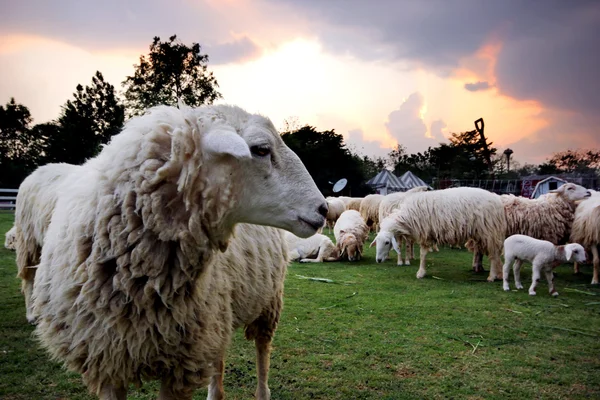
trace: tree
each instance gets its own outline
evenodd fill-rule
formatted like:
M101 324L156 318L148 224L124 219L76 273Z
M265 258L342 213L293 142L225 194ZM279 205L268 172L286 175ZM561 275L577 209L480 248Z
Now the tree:
M87 159L93 157L99 152L101 144L107 143L113 135L119 132L124 122L124 106L118 103L114 86L105 81L101 73L98 70L92 79L92 85L83 88L81 84L77 85L73 100L68 100L64 106L56 124L56 128L49 126L40 127L41 133L48 135L45 162L65 162L75 164L81 164Z
M0 106L0 171L2 171L0 182L1 186L16 187L36 167L41 155L43 142L33 134L29 126L32 121L31 113L27 107L21 104L16 103L15 99L13 98L4 106Z
M125 90L126 105L130 114L135 115L143 113L147 108L157 105L165 104L175 106L181 101L190 106L198 106L204 104L210 104L223 96L217 91L218 85L216 78L207 69L208 55L201 53L201 47L198 43L194 43L189 47L183 44L173 35L165 42L161 42L159 37L154 37L148 56L141 56L139 65L135 65L135 72L133 76L128 76L122 84Z
M364 161L360 156L351 153L346 147L342 135L336 134L333 130L320 132L310 126L305 126L295 131L282 133L282 138L289 148L298 155L322 193L326 195L332 195L332 183L342 178L348 178L348 186L344 191L345 195L351 192L352 196L360 196L370 193L370 188L365 185L366 178Z
M598 172L600 169L600 151L596 150L580 150L568 150L555 153L544 163L540 165L540 171L547 173L589 173Z

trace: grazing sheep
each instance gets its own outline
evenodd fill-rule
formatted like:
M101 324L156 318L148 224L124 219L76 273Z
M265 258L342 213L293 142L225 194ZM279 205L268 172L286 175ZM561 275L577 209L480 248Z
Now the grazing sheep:
M586 259L584 248L579 244L575 243L558 246L548 241L540 240L524 235L517 234L509 237L504 241L504 246L505 262L503 268L503 290L510 291L509 282L510 265L514 260L513 269L515 284L518 290L523 288L520 279L520 271L523 261L529 261L532 265L532 283L529 289L529 295L536 295L536 287L540 280L542 271L544 272L548 282L549 292L552 296L559 296L554 287L553 269L560 264L572 260L582 262Z
M582 244L586 248L590 250L592 254L593 272L592 284L599 284L600 266L599 245L600 247L600 196L592 193L592 197L581 202L577 207L569 241ZM576 261L575 266L575 272L578 273L579 271L578 263Z
M308 238L300 238L290 232L286 232L285 236L288 248L289 259L293 261L308 262L313 262L336 261L339 259L339 251L333 242L327 236L320 234L316 234Z
M379 194L372 194L366 196L362 201L360 206L359 211L363 219L371 231L377 231L379 222L379 206L384 196Z
M555 244L565 243L569 237L574 218L577 201L590 197L591 193L582 186L571 183L566 183L558 188L536 199L531 199L509 195L500 195L507 221L507 231L505 237L517 234L523 234L537 239L550 241ZM473 259L473 269L482 269L480 254L475 253Z
M333 197L327 197L326 200L328 204L328 211L326 219L326 225L329 229L330 234L332 228L339 217L346 209L346 205L341 199Z
M140 117L132 118L95 159L89 160L69 184L69 191L60 195L45 239L34 288L34 315L37 319L36 334L44 348L69 369L81 373L87 388L102 399L126 399L128 384L160 379L159 399L191 399L195 389L210 382L209 399L222 397L223 360L235 327L246 324L246 337L256 339L258 382L256 399L268 399L269 346L281 309L281 293L287 250L281 231L237 223L275 226L306 238L323 225L327 211L326 202L297 156L286 146L268 118L250 114L237 107L220 105L196 108L156 106Z
M403 241L405 244L405 265L410 265L410 259L414 259L413 242L401 236L390 238L390 233L383 233L380 237L379 233L369 247L374 246L378 240L382 242L376 247L378 250L376 257L378 263L386 260L392 247L397 253L397 265L402 265L401 246ZM426 186L419 186L404 192L400 192L389 194L383 197L379 206L379 221L381 221L402 205L407 195L414 193L426 191L430 188Z
M70 177L78 173L83 167L64 163L49 164L39 167L23 180L19 188L16 201L15 220L15 238L17 275L21 280L21 289L25 299L26 309L26 317L29 323L33 323L32 310L33 305L31 300L36 272L36 267L40 261L40 256L46 233L51 220L58 197L69 189L63 185L68 185Z
M426 274L426 255L433 244L461 245L470 239L474 250L482 251L490 257L492 267L487 281L492 281L500 275L502 245L506 228L506 221L499 197L485 190L476 188L461 187L429 192L414 193L406 198L402 206L387 217L382 221L380 233L385 232L392 235L403 235L420 244L420 267L417 273L417 278L423 278Z
M354 210L346 210L339 218L334 227L334 235L336 239L336 245L339 251L340 258L346 258L350 261L361 260L363 248L369 232L369 229L358 211Z
M346 210L353 210L360 211L361 204L363 200L363 198L350 198L350 199L346 204Z
M6 232L4 245L6 249L15 251L14 250L16 249L15 245L16 239L16 228L13 224L13 226L10 230Z

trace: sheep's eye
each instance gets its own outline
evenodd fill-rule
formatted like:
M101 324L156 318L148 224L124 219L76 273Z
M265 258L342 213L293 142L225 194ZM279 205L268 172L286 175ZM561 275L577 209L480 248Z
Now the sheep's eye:
M269 146L263 145L258 145L256 146L252 146L250 149L251 153L256 156L260 157L264 157L268 156L271 152Z
M385 245L389 245L389 241L387 241L386 240Z

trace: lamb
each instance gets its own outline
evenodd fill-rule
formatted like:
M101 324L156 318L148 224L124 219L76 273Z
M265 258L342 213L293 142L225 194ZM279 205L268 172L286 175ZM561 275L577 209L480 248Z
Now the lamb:
M290 232L286 232L285 236L288 248L288 253L290 261L309 262L337 261L339 258L339 251L333 242L327 236L320 234L316 234L308 238L300 238Z
M385 232L380 235L378 234L374 241L370 245L372 248L378 241L382 242L376 247L378 250L376 257L378 263L386 261L392 246L397 253L397 265L402 265L401 244L403 240L405 243L405 265L410 265L410 259L414 259L413 244L411 241L405 240L400 236L396 237L392 236L389 232ZM402 205L407 195L414 193L426 191L430 188L426 186L420 186L411 189L406 192L399 192L386 195L382 200L379 206L379 221L381 221Z
M554 284L553 269L560 264L572 260L580 262L585 261L586 257L584 248L579 244L575 243L557 246L549 241L539 240L526 235L521 235L517 234L509 237L504 241L504 246L505 262L503 268L503 290L510 291L509 282L510 264L514 262L513 269L516 289L523 289L520 279L520 271L523 261L529 261L532 265L532 283L529 289L529 295L536 295L536 287L540 280L542 271L544 272L548 282L549 292L552 296L558 296L558 293L555 289Z
M339 251L340 259L345 257L350 261L356 261L361 259L364 245L369 233L369 229L359 212L355 210L346 210L339 218L334 227L334 235L336 239L336 245Z
M269 346L279 318L287 249L281 230L244 224L268 225L293 232L300 237L311 237L325 221L327 203L297 156L285 145L270 120L233 106L217 105L197 108L160 106L150 109L144 116L132 118L97 157L88 161L77 176L70 178L69 189L59 197L44 242L33 293L33 315L37 320L36 334L43 347L70 370L81 373L88 390L103 399L126 399L129 383L141 384L142 380L161 380L159 399L191 399L195 389L210 382L209 399L221 398L224 357L235 327L245 325L246 337L256 341L258 380L256 399L268 399Z
M16 228L13 224L13 226L10 230L6 232L4 245L6 249L11 250L16 250L15 244L16 238Z
M592 197L581 202L577 207L571 232L570 241L582 244L586 248L591 250L593 267L593 275L591 283L596 284L600 283L599 277L600 273L600 259L598 247L600 244L600 196L592 193ZM575 272L579 272L578 264L575 262Z
M366 196L362 201L360 206L359 211L363 219L371 231L378 231L379 215L379 207L382 200L385 196L378 194L372 194Z
M569 238L571 228L574 219L577 201L590 197L591 193L582 186L571 183L567 183L537 199L531 199L509 195L500 196L507 219L507 231L505 237L517 234L527 235L537 239L550 241L555 244L565 243ZM473 259L473 266L475 270L481 268L481 258L476 252Z
M330 234L332 228L339 217L346 209L346 205L341 199L333 197L327 197L326 199L328 206L328 212L326 220L326 224L329 229Z
M476 188L461 187L429 192L415 193L407 197L402 206L387 217L381 223L380 235L402 235L420 244L420 267L417 273L417 278L423 278L426 274L426 256L430 247L434 244L461 245L471 238L475 250L482 251L490 257L492 267L487 281L492 281L500 275L502 245L506 228L506 221L500 200L498 196L485 190ZM377 248L377 254L380 254L380 248Z
M26 309L26 317L29 323L35 323L32 314L32 303L31 299L36 271L33 267L39 264L41 252L45 236L53 214L56 202L59 196L69 188L62 188L69 180L70 176L78 173L83 167L64 163L42 165L24 179L19 188L16 201L15 220L15 239L17 275L21 280L21 289L25 299Z

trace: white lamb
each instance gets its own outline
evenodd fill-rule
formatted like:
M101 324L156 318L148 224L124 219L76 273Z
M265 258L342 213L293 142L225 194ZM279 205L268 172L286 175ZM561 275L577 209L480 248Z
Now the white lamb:
M560 264L571 260L581 262L585 261L586 257L584 248L580 244L574 243L565 245L557 246L548 241L535 239L529 236L516 234L509 237L504 241L504 246L505 262L503 268L503 289L509 292L509 281L510 265L514 260L513 269L516 289L523 289L520 279L520 271L523 261L527 261L532 263L532 283L529 289L529 295L536 295L536 287L540 280L542 271L544 272L548 282L549 292L552 296L558 296L554 286L553 269Z
M383 262L387 259L392 248L397 252L397 265L402 265L401 243L405 242L405 265L410 265L410 259L414 259L413 245L412 241L406 239L400 235L394 236L389 232L383 232L380 230L374 241L369 245L372 247L377 244L376 262ZM379 221L383 221L388 216L402 205L407 196L413 193L426 191L430 188L426 186L420 186L411 189L405 192L400 192L389 194L383 197L379 206Z
M26 315L28 322L33 323L32 310L33 305L31 300L36 272L35 266L39 265L41 252L47 230L51 220L58 197L64 192L68 192L68 183L70 176L78 173L83 167L64 163L42 165L25 178L19 187L16 201L15 220L15 239L17 275L21 280L21 288L25 299L26 309Z
M308 238L300 238L290 232L286 232L285 237L287 242L289 259L292 261L307 262L313 262L336 261L339 259L339 251L333 242L327 236L320 234L316 234Z
M461 187L435 191L415 193L407 197L401 207L384 219L381 223L380 235L390 237L397 235L402 235L420 244L420 267L417 273L417 278L423 278L426 274L426 256L429 250L434 244L461 245L470 239L474 249L481 251L488 255L491 261L491 268L488 281L492 281L501 275L501 262L500 258L506 225L506 221L499 196L485 190L476 188ZM377 248L378 255L381 249Z
M339 218L334 227L334 235L336 239L336 245L339 251L340 258L346 258L350 261L356 261L361 259L364 245L369 233L369 229L359 212L355 210L346 210Z
M13 226L10 230L6 232L4 245L6 249L11 250L16 250L15 244L16 238L16 228L13 224Z
M248 113L236 107L220 105L195 108L155 107L142 117L132 118L97 157L87 162L58 200L46 235L34 288L33 302L39 340L55 359L62 361L68 369L81 373L87 388L102 399L126 399L128 384L157 379L161 381L159 399L191 399L195 389L210 382L209 399L222 398L222 375L226 350L236 326L246 325L246 336L256 341L258 382L256 399L268 399L269 346L279 317L287 250L281 230L237 223L268 225L288 230L301 237L311 236L324 222L327 211L326 202L297 156L285 145L269 119Z

